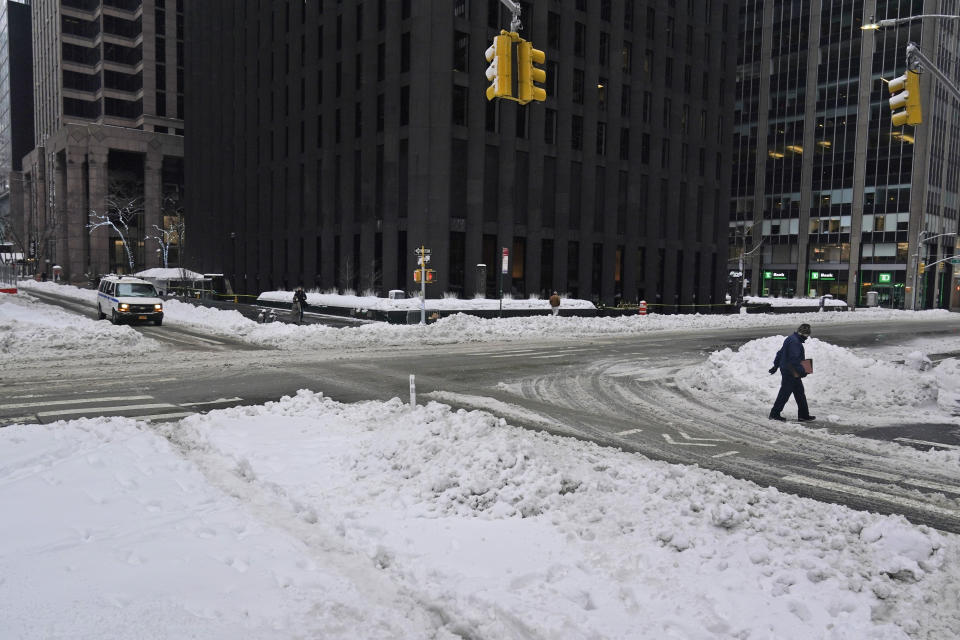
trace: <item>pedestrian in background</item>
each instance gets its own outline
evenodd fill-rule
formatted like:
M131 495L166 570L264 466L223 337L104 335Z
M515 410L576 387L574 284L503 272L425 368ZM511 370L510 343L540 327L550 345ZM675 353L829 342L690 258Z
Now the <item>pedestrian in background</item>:
M805 323L800 325L796 331L785 339L781 349L777 354L772 368L768 371L772 375L779 369L781 373L781 386L777 397L769 415L770 420L785 421L781 413L792 394L798 406L798 420L802 422L813 421L815 416L810 415L802 379L808 374L803 365L805 358L804 343L811 333L811 326Z
M293 310L297 315L298 319L298 323L302 323L304 306L306 303L306 294L302 287L298 287L293 296Z
M552 295L550 296L549 301L552 311L553 316L557 316L559 313L559 309L561 302L560 296L558 295L557 291L553 291Z

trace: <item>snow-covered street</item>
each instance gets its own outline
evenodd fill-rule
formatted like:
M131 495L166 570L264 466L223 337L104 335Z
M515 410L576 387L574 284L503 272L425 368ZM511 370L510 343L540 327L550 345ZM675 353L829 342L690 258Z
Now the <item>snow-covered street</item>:
M572 438L521 429L483 410L459 411L437 401L414 407L400 400L341 404L315 392L304 391L269 404L220 409L157 425L117 416L0 428L0 600L0 636L7 638L780 638L951 638L960 627L960 536L909 523L901 516L883 516L810 500L696 467L669 464ZM837 419L871 425L909 419L960 425L953 409L960 394L960 365L952 356L930 361L930 355L960 351L960 336L881 349L847 349L817 337L819 325L877 321L910 323L947 312L858 311L854 313L624 318L533 318L489 320L456 315L425 327L377 324L354 328L256 324L239 314L167 302L165 324L194 327L289 351L336 347L343 353L392 346L443 346L469 341L496 344L661 332L666 336L745 325L776 327L812 321L816 329L807 349L818 365L807 391ZM126 363L156 352L157 342L132 329L82 318L31 299L30 286L84 299L90 291L32 282L23 294L0 297L0 376L15 376L19 366L55 366L64 359L97 358L105 347ZM704 402L721 399L745 411L764 412L777 388L766 371L783 335L751 340L736 350L722 349L678 372L676 383ZM948 469L960 480L960 451L925 451L876 442L894 474L899 463ZM943 496L943 504L960 509L955 493Z

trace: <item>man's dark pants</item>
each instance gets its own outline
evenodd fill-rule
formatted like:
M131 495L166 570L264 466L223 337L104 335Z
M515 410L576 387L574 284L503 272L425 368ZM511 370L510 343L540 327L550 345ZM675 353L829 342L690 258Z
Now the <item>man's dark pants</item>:
M795 398L798 408L798 417L805 417L809 415L809 410L805 394L803 383L801 378L790 375L782 375L782 380L779 392L770 414L778 417L792 394Z

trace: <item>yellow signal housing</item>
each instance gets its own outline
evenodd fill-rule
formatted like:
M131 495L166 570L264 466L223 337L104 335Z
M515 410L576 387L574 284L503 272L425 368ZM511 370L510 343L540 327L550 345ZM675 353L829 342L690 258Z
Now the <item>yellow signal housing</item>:
M919 264L918 270L920 274L924 274L925 272L925 266L926 266L924 261L921 261Z
M545 101L547 96L546 91L534 83L544 83L546 79L546 71L533 65L541 65L545 63L545 52L534 48L531 42L521 40L518 45L518 100L522 105L532 101Z
M507 32L502 30L501 35L495 36L491 45L485 52L485 56L490 65L486 71L486 77L492 83L486 90L487 101L502 97L513 98L512 81L512 36Z
M893 114L892 119L893 126L897 127L905 125L916 125L922 123L922 108L920 94L919 72L908 70L905 74L888 82L888 89L892 97L888 101Z

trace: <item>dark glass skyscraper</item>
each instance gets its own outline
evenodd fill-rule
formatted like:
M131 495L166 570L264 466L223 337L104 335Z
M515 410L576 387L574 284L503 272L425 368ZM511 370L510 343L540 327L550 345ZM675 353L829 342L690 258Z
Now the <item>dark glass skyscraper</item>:
M875 291L881 306L915 308L960 306L950 264L919 274L919 262L931 263L955 252L957 231L959 113L931 73L922 74L923 125L892 127L886 82L905 73L907 44L914 41L957 83L958 30L954 22L929 19L879 31L862 31L861 26L879 19L954 12L955 3L917 0L817 0L811 1L745 0L741 7L734 145L735 163L730 219L731 260L746 252L750 293L776 295L833 295L852 304L866 304L869 291Z
M499 0L369 0L365 1L208 0L187 6L188 49L186 171L194 218L193 241L202 243L203 270L227 271L238 290L250 292L298 285L363 290L412 289L416 247L429 247L438 279L428 293L495 294L504 247L510 258L504 289L517 295L544 294L554 289L584 298L638 300L686 310L721 301L726 261L723 207L728 198L737 4L718 0L560 0L522 2L522 36L546 52L547 102L521 106L508 101L486 102L485 49L511 18Z

